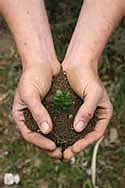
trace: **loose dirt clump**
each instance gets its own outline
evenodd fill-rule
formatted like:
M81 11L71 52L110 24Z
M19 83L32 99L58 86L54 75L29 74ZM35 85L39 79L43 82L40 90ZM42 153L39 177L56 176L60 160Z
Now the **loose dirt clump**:
M51 87L47 95L43 100L42 102L48 111L52 119L53 123L53 128L52 132L47 135L43 135L50 139L54 141L59 148L60 146L63 152L67 147L72 145L73 144L78 140L82 138L95 127L95 118L91 119L87 127L80 133L76 133L73 128L73 124L74 118L78 110L83 102L80 97L77 96L70 86L67 79L66 73L61 70L59 74L55 77L53 79ZM24 111L25 123L29 129L35 132L40 132L38 133L42 134L40 131L38 126L28 109L25 109ZM60 99L61 96L61 101Z

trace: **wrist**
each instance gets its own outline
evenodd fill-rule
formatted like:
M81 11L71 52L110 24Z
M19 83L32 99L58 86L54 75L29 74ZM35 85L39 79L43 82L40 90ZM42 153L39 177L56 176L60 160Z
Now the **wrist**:
M93 72L97 73L98 71L99 58L94 58L91 56L89 56L85 55L87 56L83 56L79 57L81 56L74 57L76 56L71 56L67 58L65 58L62 65L63 65L63 69L66 71L69 71L67 70L73 67L76 68L78 67L81 67L81 69L86 70L90 70L90 68Z
M41 57L36 56L36 58L32 56L23 56L25 57L21 57L21 60L23 71L35 70L39 70L37 69L41 70L45 68L48 68L46 69L51 70L50 62L46 59Z
M50 75L51 73L51 76L58 74L60 70L60 64L57 59L56 57L51 57L51 58L36 56L38 58L34 58L30 56L26 57L27 56L23 57L22 58L22 62L23 72L31 70L33 71L40 70L38 71L42 70L45 70L46 74L48 71Z

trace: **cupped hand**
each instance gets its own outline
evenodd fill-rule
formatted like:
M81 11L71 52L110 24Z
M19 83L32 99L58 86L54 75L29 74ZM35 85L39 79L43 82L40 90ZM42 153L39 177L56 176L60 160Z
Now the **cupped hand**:
M68 148L64 151L64 159L68 160L72 158L75 154L83 150L89 145L93 143L103 136L106 129L111 118L112 114L112 105L105 89L100 79L99 78L97 70L94 66L90 64L86 65L80 63L80 64L71 65L67 65L63 64L63 70L66 71L69 83L72 88L84 101L77 113L75 118L74 121L74 125L73 125L76 132L80 132L84 130L84 129L87 125L89 121L93 116L96 110L96 112L97 120L96 125L93 131L87 134L84 138L79 140L74 144Z
M51 66L47 63L45 64L39 64L31 66L23 70L18 86L16 90L16 93L13 106L13 116L24 139L29 142L36 145L41 148L47 151L48 151L49 155L53 156L54 157L61 157L61 153L56 150L56 146L54 142L43 136L38 133L33 132L27 128L27 127L24 122L24 118L23 111L24 108L28 108L32 115L34 119L37 123L40 129L43 134L48 134L52 129L52 122L50 117L47 111L43 105L41 103L41 99L43 99L47 93L51 85L52 76L58 73L60 69L60 67L59 63L53 67L55 71L52 70Z

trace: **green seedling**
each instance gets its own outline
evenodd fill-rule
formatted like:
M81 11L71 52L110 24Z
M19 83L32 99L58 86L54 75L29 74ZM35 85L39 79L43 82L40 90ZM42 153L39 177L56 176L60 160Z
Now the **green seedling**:
M54 110L58 111L56 110L63 111L68 111L68 110L71 106L73 103L72 99L69 93L69 92L58 90L57 89L55 96L53 98L53 104Z

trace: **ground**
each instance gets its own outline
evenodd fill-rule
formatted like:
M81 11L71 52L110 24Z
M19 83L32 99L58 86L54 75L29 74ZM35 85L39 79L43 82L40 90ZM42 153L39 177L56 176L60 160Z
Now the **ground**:
M12 101L21 71L20 59L19 59L13 38L9 31L6 24L2 21L3 29L0 30L0 188L8 188L3 183L3 177L5 173L10 172L19 174L21 178L20 185L10 186L10 188L77 188L92 188L91 183L90 168L93 146L88 147L85 151L80 153L75 159L66 163L52 160L47 154L32 145L25 142L20 135L11 114ZM125 21L123 20L120 25L111 37L105 49L101 60L99 72L104 84L107 89L112 101L114 108L113 118L108 128L107 135L102 143L98 154L97 167L97 183L100 188L125 188L125 130L125 99L125 52ZM59 58L62 59L73 29L75 23L79 8L76 9L74 4L73 11L68 10L68 11L73 14L67 15L67 10L70 6L70 1L67 6L64 0L64 4L62 3L58 4L58 8L63 11L63 18L56 15L55 5L52 12L50 11L51 7L49 2L47 6L49 10L48 12L52 28L54 35L54 39L56 46L57 53ZM70 17L68 24L67 22L68 16ZM113 127L115 131L115 135L113 132ZM54 0L54 3L58 3Z
M54 76L52 80L51 86L49 91L42 101L41 101L49 113L53 123L53 127L52 131L48 134L45 136L55 142L58 148L59 147L62 151L62 152L67 148L83 137L94 129L96 123L94 122L96 121L95 117L91 120L87 126L83 131L79 133L77 132L73 129L73 125L74 119L76 114L83 102L83 101L71 88L67 78L66 72L65 72L61 69L58 75ZM39 127L33 118L31 113L30 112L26 107L23 111L25 120L25 123L30 130L34 132L37 132L42 134L39 128Z

